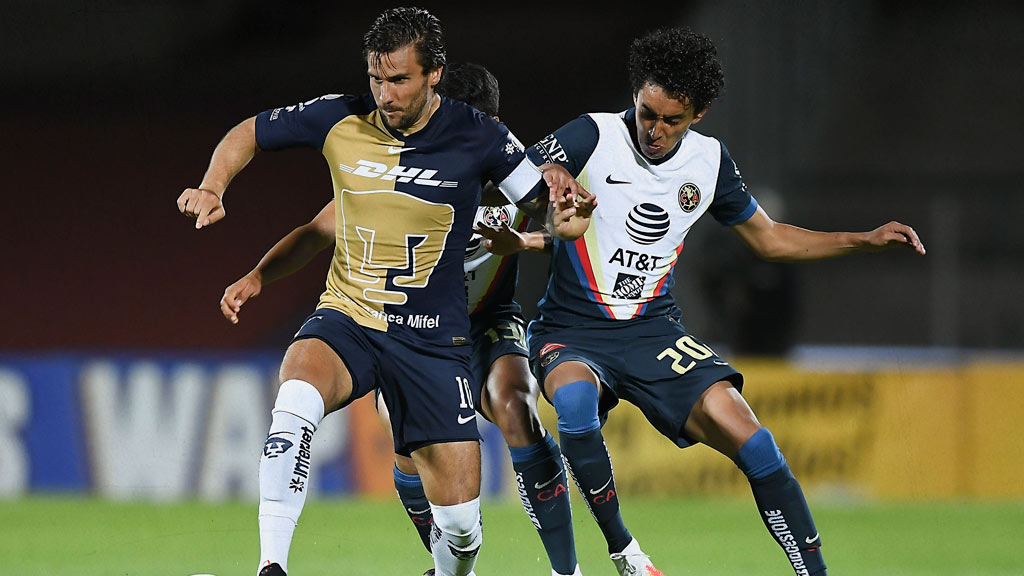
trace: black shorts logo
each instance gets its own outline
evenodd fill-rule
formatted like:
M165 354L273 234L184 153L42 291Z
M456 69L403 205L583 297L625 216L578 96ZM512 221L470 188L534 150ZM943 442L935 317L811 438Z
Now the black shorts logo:
M684 212L689 213L693 212L699 205L701 199L701 195L698 185L691 183L685 183L679 190L678 198L680 207Z
M559 357L560 353L557 351L555 351L542 359L541 363L541 367L546 367Z
M619 273L614 284L613 297L625 299L637 299L641 297L642 292L645 282L645 277L642 276Z

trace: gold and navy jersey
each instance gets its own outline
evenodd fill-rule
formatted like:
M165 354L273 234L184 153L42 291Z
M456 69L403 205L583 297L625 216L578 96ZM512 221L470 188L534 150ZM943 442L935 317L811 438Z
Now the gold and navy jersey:
M335 195L336 244L330 271L318 307L335 308L363 326L401 337L449 345L467 342L469 331L466 296L463 281L463 261L483 183L493 181L511 202L522 201L537 193L543 183L539 172L526 157L522 146L503 125L461 102L445 98L423 128L407 136L390 129L383 121L371 94L359 95L328 95L293 106L268 110L256 116L256 141L262 150L275 150L302 146L320 149L330 168Z
M527 152L535 163L554 162L562 165L600 200L585 235L573 242L554 241L551 275L538 317L554 324L577 325L583 320L625 320L666 314L676 307L671 293L674 269L690 227L707 211L723 225L732 226L748 220L759 206L744 186L740 173L724 145L717 139L689 130L671 153L656 161L648 160L634 145L635 108L619 114L598 113L581 116L543 139Z

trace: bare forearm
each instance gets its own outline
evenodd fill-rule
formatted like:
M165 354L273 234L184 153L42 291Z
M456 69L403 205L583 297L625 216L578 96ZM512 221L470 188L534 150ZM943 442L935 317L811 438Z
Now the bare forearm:
M812 261L837 257L867 249L866 234L862 233L836 232L821 232L804 229L786 224L777 223L773 241L758 251L760 256L767 260L782 262Z
M275 281L293 274L304 267L320 252L331 245L331 239L320 234L306 227L300 227L287 235L275 244L264 256L251 273L259 277L262 286L266 286Z
M199 188L222 196L232 179L248 164L258 151L255 135L255 116L243 121L231 129L218 144L211 157L210 163Z
M529 252L541 252L550 251L552 243L552 238L550 234L545 231L538 231L524 234L523 250Z

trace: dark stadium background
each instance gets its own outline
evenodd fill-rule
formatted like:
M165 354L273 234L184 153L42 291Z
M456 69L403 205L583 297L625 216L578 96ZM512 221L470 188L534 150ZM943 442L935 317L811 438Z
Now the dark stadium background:
M930 252L924 259L904 250L802 266L755 265L729 233L708 218L691 233L677 275L677 293L690 328L707 339L749 353L785 351L792 343L1006 349L1024 346L1024 276L1018 271L1024 250L1021 150L1024 14L1014 3L891 2L702 2L578 6L510 3L426 3L446 26L450 60L484 63L502 82L502 117L523 142L533 142L583 111L619 111L630 104L625 59L629 39L658 25L687 24L715 39L724 61L728 90L697 129L725 140L753 192L779 220L825 230L867 230L894 218L916 226ZM321 290L326 258L246 306L239 326L229 326L216 309L223 287L249 269L274 240L310 217L331 197L328 173L318 153L301 151L261 156L234 182L226 197L227 220L199 233L174 208L181 189L198 184L218 137L246 115L328 93L366 90L359 36L385 3L231 1L218 2L4 1L0 21L0 96L5 219L0 231L0 351L282 348ZM519 298L531 313L544 283L545 260L533 258L524 265Z

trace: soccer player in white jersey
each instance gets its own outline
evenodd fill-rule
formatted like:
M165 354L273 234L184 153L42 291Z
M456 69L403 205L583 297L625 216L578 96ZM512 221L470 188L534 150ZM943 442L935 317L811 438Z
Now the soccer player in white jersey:
M525 326L520 307L513 299L518 271L518 255L499 256L485 250L481 236L475 234L465 250L464 274L473 345L471 365L474 404L485 417L497 424L508 444L524 509L539 533L550 560L553 575L580 574L575 555L567 481L558 445L540 422L536 405L539 391L528 365ZM316 253L334 245L336 234L334 203L328 203L312 221L297 228L276 243L250 272L226 288L220 303L222 313L231 323L237 323L241 307L251 298L259 295L265 286L304 267ZM465 102L498 120L499 90L497 79L481 65L468 63L449 65L436 91L443 96ZM430 551L431 510L413 459L396 453L393 473L396 490L425 547ZM478 208L475 222L484 227L510 226L517 230L525 230L526 216L513 205ZM389 414L382 395L377 396L378 411L386 429L390 434Z
M601 201L583 238L573 241L554 240L550 279L537 316L528 329L532 364L545 396L556 408L561 449L569 470L607 541L610 555L620 575L661 575L622 522L609 456L600 429L609 410L621 399L635 404L658 431L683 448L699 441L732 459L748 478L762 520L797 575L826 575L819 535L800 487L769 431L761 425L741 395L743 376L685 329L671 293L673 271L689 227L706 212L731 229L761 258L779 261L815 260L906 245L923 255L925 249L913 229L895 221L865 233L823 233L774 222L745 189L738 169L720 141L689 129L703 117L725 82L712 41L687 29L662 29L633 41L628 60L635 107L620 114L588 114L570 122L527 151L534 163L552 162L561 164ZM501 232L485 232L498 246L539 244L536 234L510 241L511 229L503 226Z
M202 228L225 217L222 196L229 183L259 151L305 146L320 151L328 163L334 187L337 233L331 268L317 308L300 327L281 362L281 381L260 463L260 576L284 576L295 526L303 508L311 464L311 440L324 416L379 387L390 407L395 451L414 459L433 512L432 556L439 576L471 575L482 543L479 505L480 451L470 387L469 321L462 292L462 264L483 182L494 181L508 200L524 208L536 207L541 199L566 203L580 188L561 168L540 172L505 126L462 102L441 98L434 90L442 76L446 58L440 21L425 9L393 8L383 11L363 37L363 55L369 79L369 94L327 95L290 106L267 110L238 124L217 144L202 183L181 193L177 208ZM567 207L561 220L546 221L559 237L578 237L589 223Z

